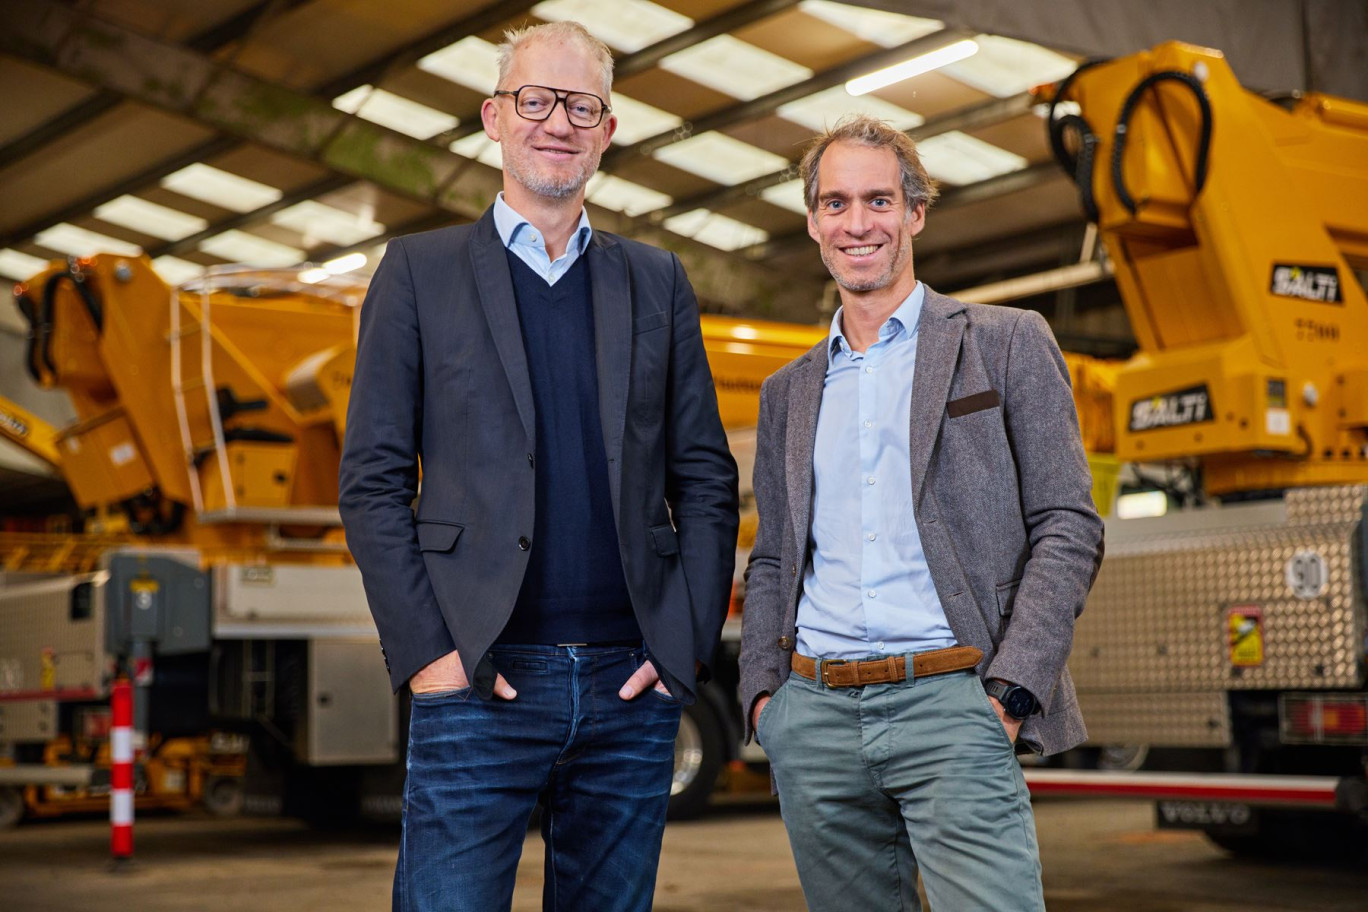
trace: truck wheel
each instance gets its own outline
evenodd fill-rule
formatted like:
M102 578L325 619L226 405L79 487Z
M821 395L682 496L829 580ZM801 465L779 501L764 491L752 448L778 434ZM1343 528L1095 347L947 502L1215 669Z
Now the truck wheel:
M240 777L230 776L211 776L206 779L203 787L202 802L207 811L217 817L235 817L242 813L245 800L244 780Z
M24 817L25 807L22 792L17 788L9 786L0 786L0 829L7 829L16 825Z
M716 784L723 760L721 729L715 712L704 698L684 707L675 744L674 770L668 809L668 819L689 819L697 816L703 811Z

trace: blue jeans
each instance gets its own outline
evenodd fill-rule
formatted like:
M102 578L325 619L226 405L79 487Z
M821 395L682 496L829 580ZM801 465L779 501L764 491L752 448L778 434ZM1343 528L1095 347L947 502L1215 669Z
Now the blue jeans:
M1029 794L1012 745L976 674L959 672L888 684L833 689L793 674L760 712L758 732L775 774L781 809L805 897L812 912L842 912L847 909L919 910L916 882L919 872L932 909L956 912L1045 912L1040 865Z
M624 912L650 910L672 777L674 745L682 705L651 690L629 702L618 697L618 690L645 660L641 647L497 646L489 651L492 662L519 694L513 701L479 699L470 689L413 696L402 836L394 889L395 912L490 912L511 907L516 870L530 818L539 801L543 806L541 829L546 848L543 909Z

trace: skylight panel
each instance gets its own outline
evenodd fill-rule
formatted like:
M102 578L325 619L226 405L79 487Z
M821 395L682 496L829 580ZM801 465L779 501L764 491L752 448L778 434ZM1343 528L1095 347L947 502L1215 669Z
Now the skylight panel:
M128 256L137 256L143 251L136 245L67 223L61 223L36 234L33 241L40 246L72 256L83 257L104 253Z
M799 5L800 11L835 26L864 40L886 47L893 47L941 30L944 26L941 21L910 16L822 0L802 0Z
M490 139L482 130L453 142L449 146L450 150L468 158L472 158L497 169L502 169L501 144Z
M209 224L207 220L175 209L153 203L131 195L125 195L95 208L93 215L101 220L168 241L177 241L206 229Z
M725 251L730 251L766 241L769 237L768 233L761 229L705 209L696 209L664 220L663 226L671 231Z
M370 85L362 85L334 99L332 103L334 108L415 138L424 140L454 128L460 122L457 117Z
M730 186L781 170L788 166L788 159L740 141L716 131L710 131L656 150L652 155L658 160L723 185Z
M616 145L629 145L678 127L684 122L681 117L628 97L614 93L611 101L612 113L618 117L617 129L611 142Z
M497 86L498 72L497 50L494 44L474 36L469 36L420 59L417 66L424 71L464 86L485 95L491 94Z
M896 129L907 130L920 125L924 120L920 115L871 95L851 96L841 84L818 93L780 106L776 112L779 116L815 131L821 131L836 124L843 116L855 113L865 114L886 121Z
M761 198L770 203L798 214L806 216L807 211L803 196L803 183L801 179L795 179L766 188L760 192Z
M153 267L160 277L170 285L177 286L202 276L206 267L174 256L166 255L153 259Z
M932 177L950 184L960 185L973 183L1026 168L1027 159L959 131L952 131L920 140L917 144L917 151L925 167Z
M283 194L282 190L200 163L195 163L163 178L159 184L165 189L233 211L243 213L261 208L279 200Z
M381 233L385 230L385 226L367 217L354 214L310 200L306 200L276 213L271 218L272 223L286 227L303 235L305 246L312 246L320 241L341 246L349 246Z
M230 230L201 242L200 249L212 255L228 261L263 267L281 267L295 265L307 258L304 251L238 230Z
M0 249L0 275L16 281L26 281L48 267L49 261L45 259L20 252L9 248Z
M549 21L573 20L579 22L598 38L618 51L631 53L690 28L694 23L690 18L646 0L616 0L611 4L596 0L547 0L532 7L531 13L538 18Z
M670 196L615 176L600 172L593 177L587 186L586 201L619 212L631 217L663 208L674 202Z
M1069 58L1035 44L993 35L979 35L974 39L980 47L978 53L967 59L946 65L942 72L968 85L999 97L1011 97L1038 85L1057 81L1071 74L1077 67L1077 63Z
M810 78L814 73L806 67L726 34L722 34L666 57L659 64L661 68L738 99L751 100Z

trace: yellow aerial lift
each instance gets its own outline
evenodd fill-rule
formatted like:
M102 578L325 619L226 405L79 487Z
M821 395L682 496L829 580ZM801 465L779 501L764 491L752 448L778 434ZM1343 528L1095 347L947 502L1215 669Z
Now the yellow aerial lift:
M1069 781L1066 775L1038 777L1032 788L1155 796L1162 824L1201 827L1223 845L1259 850L1349 828L1351 845L1368 845L1368 727L1365 517L1368 513L1368 307L1363 286L1368 256L1368 105L1317 94L1268 99L1242 88L1220 52L1176 43L1113 61L1089 62L1051 91L1050 140L1106 245L1140 351L1115 376L1115 452L1185 507L1159 517L1108 521L1106 558L1077 630L1071 667L1093 744L1103 748L1104 765L1169 771L1167 776Z

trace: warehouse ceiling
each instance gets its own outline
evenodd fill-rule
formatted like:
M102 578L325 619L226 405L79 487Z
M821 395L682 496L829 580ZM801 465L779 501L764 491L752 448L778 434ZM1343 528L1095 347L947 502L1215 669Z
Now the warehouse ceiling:
M874 3L850 5L819 0L558 0L487 3L479 0L111 0L6 0L7 24L0 36L0 276L21 281L53 257L146 252L171 284L226 262L333 271L373 269L388 237L476 218L500 187L498 148L480 130L478 108L496 81L495 45L510 26L567 18L579 20L615 50L617 135L587 195L595 225L675 249L685 261L706 310L760 317L815 320L832 295L814 245L806 235L794 163L813 132L849 110L869 111L913 134L943 195L917 245L918 276L948 292L1074 264L1089 249L1072 185L1050 161L1042 120L1026 92L1070 73L1094 39L1072 28L1073 52L994 34L989 18L1037 38L1049 30L997 15L1010 4ZM1069 325L1055 325L1082 350L1124 351L1130 340L1108 282L1103 289L1069 289ZM857 97L846 90L847 80L967 40L978 44L972 56ZM1072 307L1091 302L1105 315L1091 324Z

